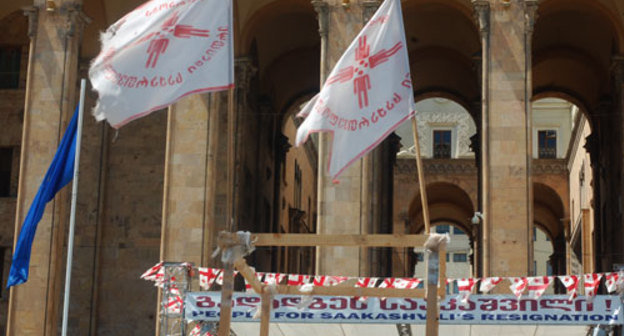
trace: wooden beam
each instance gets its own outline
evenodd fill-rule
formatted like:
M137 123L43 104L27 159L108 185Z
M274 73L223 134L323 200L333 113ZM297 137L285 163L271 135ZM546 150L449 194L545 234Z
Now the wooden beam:
M259 281L255 275L253 270L248 266L244 258L239 258L234 262L234 266L251 286L256 293L262 294L263 292L264 285Z
M377 297L400 298L425 298L425 291L422 289L407 289L385 288L371 288L349 287L333 286L313 287L312 292L301 292L297 286L291 286L281 285L276 288L278 294L295 295L315 295L338 296L365 297Z
M426 235L385 234L370 234L366 235L348 234L334 234L330 235L316 234L253 234L252 237L255 246L347 246L370 247L412 247L423 246L427 238Z

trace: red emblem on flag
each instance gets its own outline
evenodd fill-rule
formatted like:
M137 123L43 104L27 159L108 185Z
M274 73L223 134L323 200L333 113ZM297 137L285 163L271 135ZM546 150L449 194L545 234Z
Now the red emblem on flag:
M147 41L150 41L146 52L148 56L145 66L147 68L155 68L159 57L167 51L171 36L178 38L189 38L193 36L202 37L209 37L211 32L207 29L199 29L190 25L178 24L179 18L179 13L176 11L169 16L161 25L158 30L150 33L136 42L135 45L137 45Z
M389 49L382 49L370 57L370 47L367 42L367 36L363 35L358 40L358 45L355 52L355 64L339 70L336 75L329 77L326 82L326 85L331 85L335 83L344 83L353 79L353 93L357 96L360 109L368 106L368 91L372 88L370 78L368 74L369 69L373 69L385 62L402 48L402 42L399 42Z

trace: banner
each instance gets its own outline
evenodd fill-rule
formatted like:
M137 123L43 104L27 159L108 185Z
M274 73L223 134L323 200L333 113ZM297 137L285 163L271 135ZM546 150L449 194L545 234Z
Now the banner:
M513 295L471 295L464 305L457 296L449 296L440 303L440 324L502 325L621 325L623 320L622 305L618 296L598 295L589 303L582 297L569 301L566 295L543 296L539 299L523 298L519 300ZM369 298L365 301L349 297L312 296L311 305L304 309L297 307L301 302L301 296L291 295L276 295L273 300L271 315L271 323L329 323L426 324L426 303L425 299L403 298ZM220 309L220 292L187 292L184 317L188 320L218 321ZM259 319L253 319L255 312L260 309L261 297L255 294L235 293L233 297L232 310L232 322L259 322Z

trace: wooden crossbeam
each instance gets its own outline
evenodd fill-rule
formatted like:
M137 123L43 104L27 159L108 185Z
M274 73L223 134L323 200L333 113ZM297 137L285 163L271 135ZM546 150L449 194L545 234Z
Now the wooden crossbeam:
M411 248L424 245L428 235L383 234L369 234L365 235L349 234L333 234L329 235L323 234L279 234L268 233L264 234L253 234L252 237L255 246L346 246L369 247L380 247Z

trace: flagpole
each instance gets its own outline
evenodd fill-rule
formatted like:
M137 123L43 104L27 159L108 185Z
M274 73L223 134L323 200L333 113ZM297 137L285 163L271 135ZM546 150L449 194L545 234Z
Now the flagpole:
M67 336L67 331L68 315L70 294L71 274L73 259L73 252L75 225L75 221L79 176L79 168L83 120L84 104L86 81L85 79L81 79L80 95L78 115L78 121L75 147L75 156L71 200L70 223L69 228L68 245L66 271L63 309L62 332L62 336Z
M424 174L422 165L422 161L420 151L419 140L418 136L416 115L414 114L412 120L413 136L414 138L415 154L417 166L418 179L420 191L425 233L428 234L430 233L430 222L429 215L428 202L426 192L426 184L424 178Z

